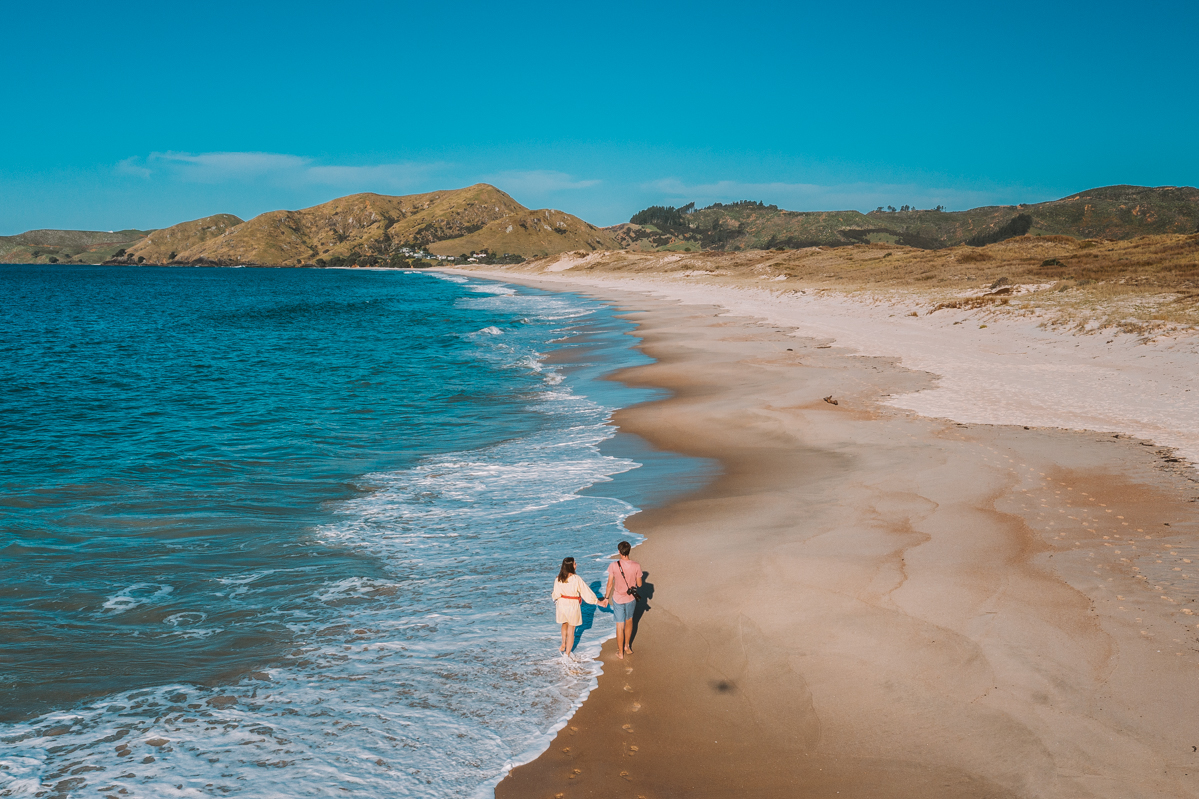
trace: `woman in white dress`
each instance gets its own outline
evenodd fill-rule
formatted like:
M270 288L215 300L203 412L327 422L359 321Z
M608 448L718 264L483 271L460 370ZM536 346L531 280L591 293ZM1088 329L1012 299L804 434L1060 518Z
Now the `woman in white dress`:
M562 642L559 650L565 655L569 655L574 645L574 628L582 623L581 606L582 601L592 605L607 606L607 599L600 600L575 572L575 558L567 557L563 561L558 575L554 582L552 596L556 606L556 621L561 624Z

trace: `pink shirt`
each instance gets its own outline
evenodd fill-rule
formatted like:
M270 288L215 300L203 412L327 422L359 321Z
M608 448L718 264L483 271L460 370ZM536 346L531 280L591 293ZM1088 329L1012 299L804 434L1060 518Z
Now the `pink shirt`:
M611 563L608 568L608 573L614 587L611 600L622 604L634 601L633 597L628 594L627 587L636 587L642 575L641 567L637 562L629 560L619 560ZM623 578L620 570L623 569Z

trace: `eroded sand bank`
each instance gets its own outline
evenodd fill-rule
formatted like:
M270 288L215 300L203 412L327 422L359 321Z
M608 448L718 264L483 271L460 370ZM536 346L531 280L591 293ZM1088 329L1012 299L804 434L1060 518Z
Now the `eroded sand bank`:
M1199 767L1199 619L1194 614L1199 557L1194 475L1159 447L1107 433L954 423L881 403L935 385L936 377L898 365L894 357L847 356L839 341L797 335L777 317L729 315L728 308L651 296L644 286L591 281L560 286L608 297L631 311L655 364L622 373L622 381L671 388L673 399L621 411L615 422L664 448L720 459L725 474L699 496L629 520L649 540L636 550L653 590L629 660L617 661L608 646L600 686L540 759L517 769L497 788L497 797L914 796L1178 797L1198 794L1193 768Z

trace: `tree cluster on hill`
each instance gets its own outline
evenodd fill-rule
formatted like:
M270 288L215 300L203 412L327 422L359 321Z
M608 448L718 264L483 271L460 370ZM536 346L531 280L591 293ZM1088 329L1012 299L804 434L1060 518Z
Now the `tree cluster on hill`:
M352 253L347 255L335 255L327 259L317 258L314 263L319 267L365 266L395 268L413 268L419 265L417 261L410 259L399 253L393 253L389 255L377 255Z
M527 259L519 254L507 253L500 255L495 254L485 249L484 249L471 254L464 253L458 256L458 260L463 263L468 262L471 258L476 263L487 265L501 265L522 263Z
M136 256L132 253L123 248L116 251L112 257L102 262L106 265L138 265L146 263L146 258L143 256Z
M679 208L671 206L652 206L634 214L630 219L630 223L644 226L651 225L661 228L687 227L688 223L687 216L694 212L694 202Z
M912 211L918 211L917 207L910 205L902 205L898 210L893 206L887 205L889 206L879 206L875 209L875 213L892 213ZM937 212L942 212L946 209L943 205L939 205L930 210Z
M773 204L767 205L760 201L744 200L730 203L718 202L697 210L694 201L678 208L671 206L652 206L636 213L630 218L630 223L644 226L652 225L661 229L675 229L686 228L692 226L691 216L704 211L723 211L760 210L774 212L780 211L778 206Z
M779 209L776 204L767 205L760 201L743 200L731 203L723 203L717 202L700 210L745 210L758 209L770 211L778 211Z

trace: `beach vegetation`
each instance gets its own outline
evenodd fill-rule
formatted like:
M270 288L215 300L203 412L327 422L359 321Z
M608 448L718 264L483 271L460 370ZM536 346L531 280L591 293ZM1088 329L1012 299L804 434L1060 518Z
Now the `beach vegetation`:
M786 279L777 289L785 292L834 289L838 292L881 299L898 297L925 304L930 313L959 312L1031 316L1046 326L1064 326L1087 333L1112 327L1146 336L1177 326L1199 325L1199 234L1146 236L1124 241L1081 240L1066 236L1019 236L979 247L964 246L929 250L886 241L843 246L718 252L686 252L686 241L651 251L630 250L605 253L585 264L587 273L670 274L720 286L775 287L759 281ZM533 261L534 271L549 261ZM658 253L673 253L665 260Z

